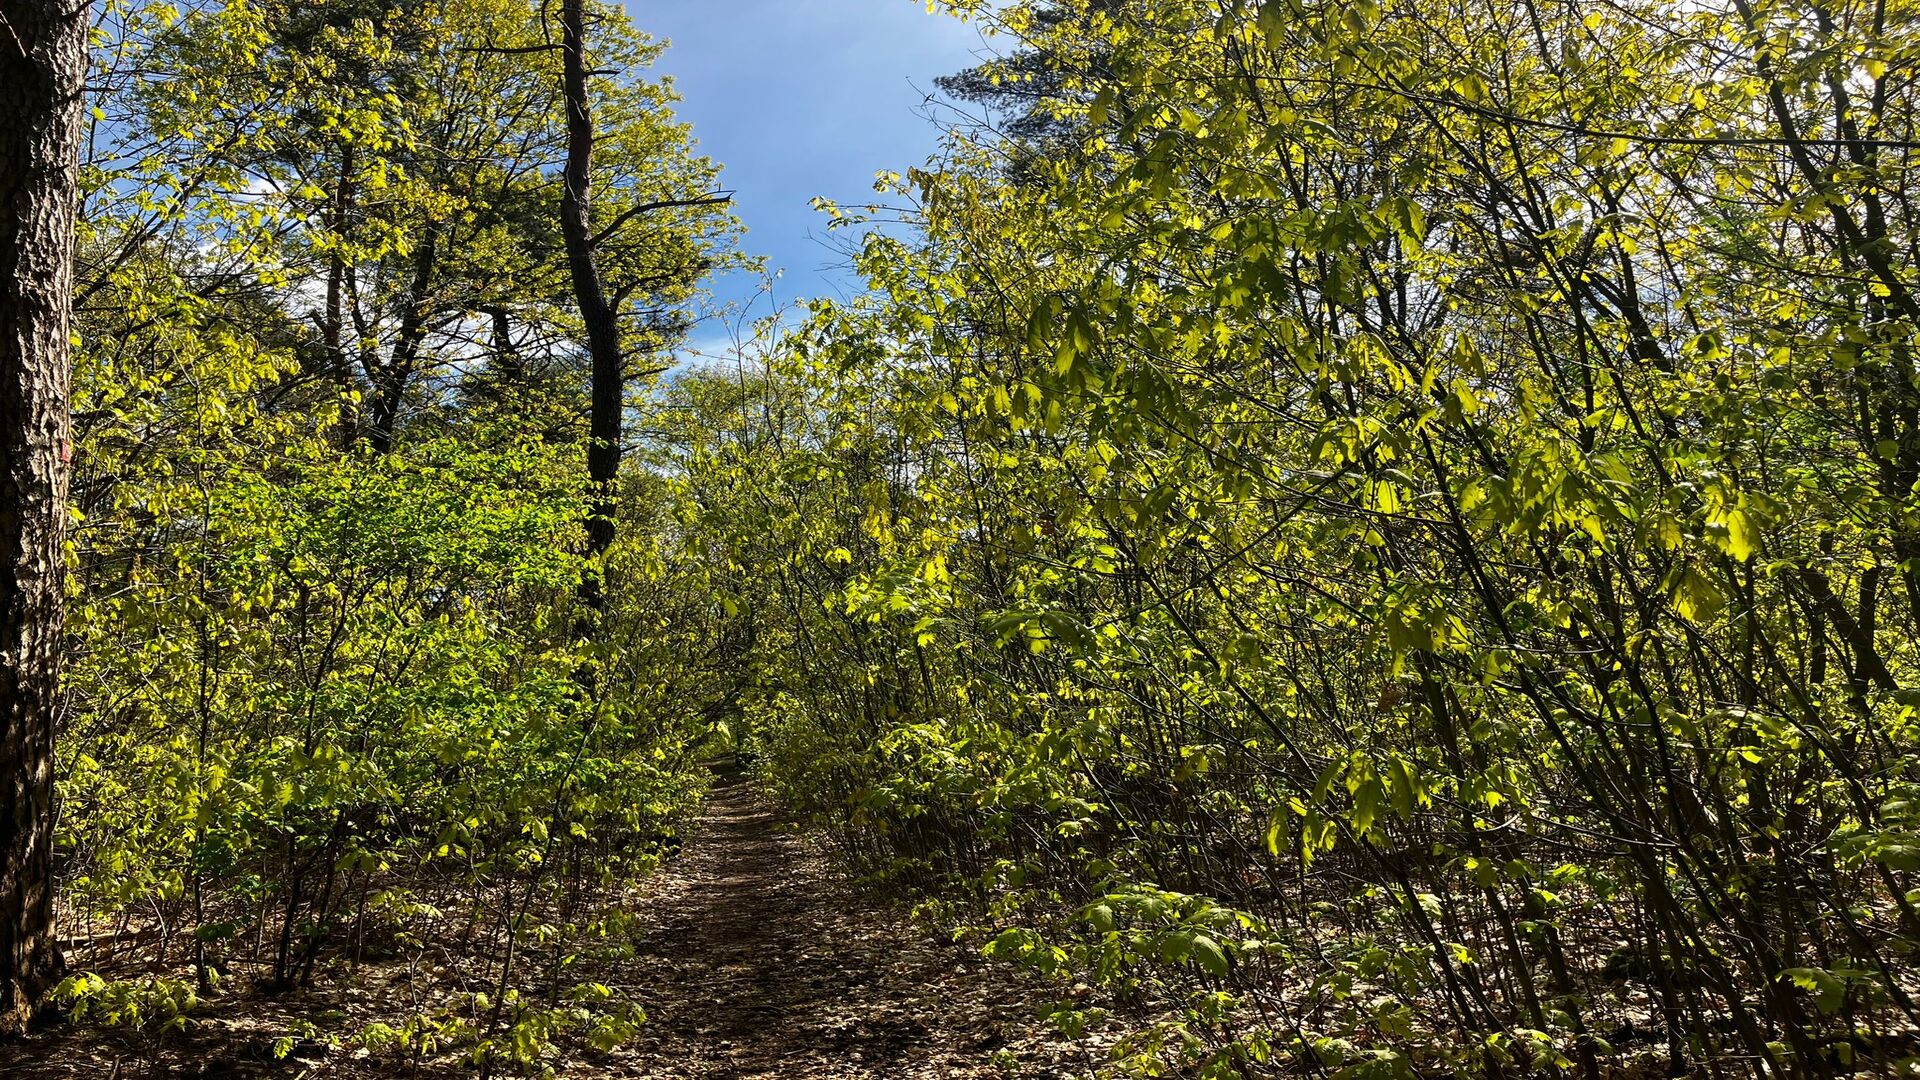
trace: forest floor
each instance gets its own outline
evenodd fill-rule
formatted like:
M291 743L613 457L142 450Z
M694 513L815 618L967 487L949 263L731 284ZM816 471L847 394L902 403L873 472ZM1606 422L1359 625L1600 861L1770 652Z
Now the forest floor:
M1091 1073L1090 1047L1060 1038L1039 1014L1049 995L1017 973L986 963L974 946L956 945L912 924L901 911L857 890L806 839L781 825L773 809L749 784L722 776L678 857L640 885L624 906L636 915L632 954L614 965L583 973L644 1006L648 1018L631 1040L610 1053L583 1053L555 1063L557 1076L660 1080L1006 1078L1061 1080ZM188 1032L144 1046L119 1033L66 1025L0 1048L0 1078L161 1077L454 1077L473 1071L452 1055L411 1066L356 1050L349 1032L377 1019L391 1023L411 993L413 966L363 970L350 986L320 987L297 999L231 992L201 1005ZM340 1035L304 1040L293 1057L275 1062L263 1049L295 1019L331 1010Z

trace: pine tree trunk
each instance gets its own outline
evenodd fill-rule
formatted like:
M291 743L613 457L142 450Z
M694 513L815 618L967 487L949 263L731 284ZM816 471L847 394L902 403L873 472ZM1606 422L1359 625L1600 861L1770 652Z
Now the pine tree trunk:
M59 971L52 933L51 847L52 744L63 627L63 544L68 482L70 325L77 155L88 8L72 0L3 0L0 25L0 1034L18 1033L30 1022Z
M591 408L588 471L595 492L588 522L588 555L598 562L614 540L615 482L620 464L624 397L624 379L620 326L597 268L592 237L591 184L594 131L589 98L584 0L564 0L562 11L567 148L561 221L571 279L584 326L591 363ZM596 612L603 606L602 568L595 564L584 577L581 594L585 606Z

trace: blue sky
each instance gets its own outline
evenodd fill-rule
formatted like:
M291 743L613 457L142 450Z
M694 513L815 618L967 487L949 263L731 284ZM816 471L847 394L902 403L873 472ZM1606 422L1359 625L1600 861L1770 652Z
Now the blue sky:
M816 195L855 205L871 199L874 173L919 165L936 147L940 132L922 114L935 77L972 65L985 48L977 31L948 15L927 13L924 0L632 0L627 9L639 29L672 42L657 71L672 76L681 95L680 115L692 123L702 150L724 166L723 184L736 191L736 211L749 228L743 246L784 271L774 294L783 303L819 296L842 296L858 289L841 256L828 246L824 219L808 205ZM756 283L738 275L716 284L720 300L738 300L753 293ZM749 315L766 315L771 310L762 298ZM718 328L710 327L695 336L711 340Z

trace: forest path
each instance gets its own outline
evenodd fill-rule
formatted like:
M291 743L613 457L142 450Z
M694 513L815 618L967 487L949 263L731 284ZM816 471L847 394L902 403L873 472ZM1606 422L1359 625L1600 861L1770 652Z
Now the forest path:
M822 1078L1066 1077L1081 1071L1064 1063L1081 1055L1048 1032L1035 1014L1038 998L1006 971L986 967L974 949L943 944L853 889L799 838L778 828L774 811L749 784L722 776L680 855L647 886L646 923L624 987L649 1013L635 1041L619 1053L620 1073L667 1080L730 1080L749 1077Z

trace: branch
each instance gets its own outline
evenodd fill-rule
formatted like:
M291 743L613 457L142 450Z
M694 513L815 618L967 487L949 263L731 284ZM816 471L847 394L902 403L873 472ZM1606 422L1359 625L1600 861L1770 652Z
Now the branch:
M564 47L559 43L550 42L545 44L513 47L490 46L472 47L463 47L460 51L471 53L513 55L526 54L559 50Z
M637 204L624 211L605 227L591 238L590 244L597 246L627 222L638 215L665 208L688 207L729 204L735 194L731 191L722 191L693 198L656 201Z

